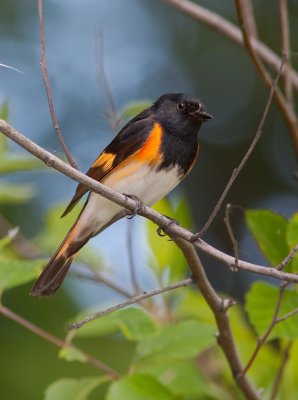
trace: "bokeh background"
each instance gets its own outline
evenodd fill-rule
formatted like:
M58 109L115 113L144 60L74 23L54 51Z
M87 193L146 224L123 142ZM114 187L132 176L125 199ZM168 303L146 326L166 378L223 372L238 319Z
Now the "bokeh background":
M147 0L80 1L76 0L48 0L44 6L47 59L56 114L66 142L81 170L85 171L115 134L104 116L107 102L106 94L97 75L99 60L95 42L103 34L104 50L103 60L109 84L119 110L132 101L152 101L165 92L189 92L201 98L214 119L200 131L201 150L197 167L172 196L186 196L193 216L194 229L199 229L205 222L226 184L233 169L237 166L254 135L262 114L268 94L245 50L219 34L181 14L161 1ZM8 101L10 124L42 146L58 155L62 153L51 123L41 71L37 5L35 1L1 0L0 25L0 62L21 69L22 74L0 67L0 103ZM273 105L261 140L230 193L227 201L245 208L269 208L289 217L297 211L297 182L292 177L297 167L287 130L278 109ZM0 392L3 398L41 399L44 388L61 375L70 376L94 373L91 367L58 360L52 346L8 320L0 317ZM86 305L115 300L115 294L106 288L70 278L54 299L43 301L28 296L29 285L5 293L5 303L22 315L57 334L65 334L65 322L77 310ZM75 183L52 170L11 175L9 181L33 183L37 194L29 201L20 205L0 204L1 214L14 226L18 226L26 237L35 238L44 227L44 216L48 209L69 200L75 188ZM126 237L128 220L116 224L93 241L92 246L110 268L109 274L116 282L129 285L129 266ZM281 46L277 3L266 0L253 1L260 38L279 54ZM203 257L207 272L215 287L240 299L254 277L241 271L234 275L212 259ZM141 217L131 222L135 260L140 281L145 289L154 287L154 280L142 271L145 263L146 243ZM241 211L234 211L233 224L240 247L240 258L257 263L265 263L245 226ZM120 342L106 338L85 344L91 351L96 341L96 350L103 360L123 359L123 368L127 365L130 354L129 347L123 348ZM223 221L223 210L205 236L206 241L226 252L232 251ZM233 22L237 22L234 3L217 0L197 2L217 12ZM289 4L293 58L293 63L297 68L298 1L291 0ZM15 365L22 363L22 375L17 377L13 373Z

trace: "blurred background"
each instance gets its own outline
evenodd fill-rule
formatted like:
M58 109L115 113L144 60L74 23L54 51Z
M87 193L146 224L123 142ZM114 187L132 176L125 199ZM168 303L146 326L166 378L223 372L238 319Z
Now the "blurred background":
M268 94L245 50L228 39L178 12L161 1L147 0L56 1L45 1L44 10L47 60L56 114L66 142L81 170L85 171L115 134L105 117L107 98L97 71L103 61L109 84L119 113L129 102L153 101L165 92L188 92L201 98L214 119L203 127L200 133L201 150L197 165L190 176L171 196L173 200L186 196L193 220L193 229L198 230L204 223L215 205L233 170L239 163L255 133L265 106ZM0 62L20 69L22 73L0 67L0 104L8 103L9 121L15 128L54 154L62 155L61 149L51 123L41 70L37 6L35 1L2 0L0 18ZM297 182L292 177L297 167L287 129L278 109L273 105L261 140L227 198L227 202L246 208L268 208L289 217L297 211ZM69 376L94 373L92 367L66 363L58 359L51 346L14 323L1 317L0 322L0 383L2 398L41 399L44 388L62 374ZM65 321L84 306L113 302L117 299L113 290L71 278L55 298L42 301L28 296L29 284L4 293L5 305L56 334L65 334ZM12 227L18 226L23 235L37 243L37 239L45 229L45 216L52 208L68 202L75 189L75 183L61 174L51 171L40 170L1 177L0 186L8 180L16 184L29 183L34 186L34 196L21 203L0 202L0 213ZM158 286L146 265L147 250L144 223L140 217L130 221L122 220L92 241L91 248L107 271L107 276L123 285L130 285L127 240L128 224L132 224L133 253L139 280L144 290ZM234 274L212 259L203 256L205 268L216 288L240 299L255 276L242 272ZM281 47L278 6L267 0L253 1L260 38L279 54ZM235 233L240 245L240 257L250 262L265 263L246 228L241 211L234 210L232 220ZM223 209L206 235L204 240L230 254L232 250L223 221ZM117 345L121 350L124 369L131 351L119 342L106 337L98 342L90 340L85 345L92 351L95 342L102 359L111 361L110 346L114 346L113 357L117 358ZM289 6L293 59L293 64L297 69L298 1L291 0ZM217 0L196 2L217 12L237 24L234 3ZM19 362L23 364L23 372L18 385L14 384L13 368ZM101 59L95 47L100 34L103 38L104 50ZM40 351L50 367L40 368ZM16 145L9 144L16 153L25 154ZM65 231L69 228L55 216Z

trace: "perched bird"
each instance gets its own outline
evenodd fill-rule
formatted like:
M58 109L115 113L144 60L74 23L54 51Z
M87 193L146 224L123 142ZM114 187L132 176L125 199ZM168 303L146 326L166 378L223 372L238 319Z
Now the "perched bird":
M166 94L162 96L149 108L143 111L127 123L96 160L86 174L94 179L119 192L139 198L145 204L150 206L169 193L192 169L197 158L199 148L197 135L202 123L212 118L207 112L203 104L197 98L187 94ZM127 215L127 211L120 206L101 196L89 190L85 185L79 183L73 198L64 212L62 217L69 213L85 193L89 192L87 199L76 221L60 246L34 284L31 291L31 295L46 296L52 295L60 286L77 252L93 237L101 232L115 221Z

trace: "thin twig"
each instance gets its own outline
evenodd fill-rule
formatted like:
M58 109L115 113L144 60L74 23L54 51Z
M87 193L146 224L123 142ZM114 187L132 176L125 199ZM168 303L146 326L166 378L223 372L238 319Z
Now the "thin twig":
M290 73L291 69L291 58L290 43L289 24L288 7L287 0L279 0L279 7L280 23L281 31L282 49L285 59L285 71L284 75L285 91L285 95L288 101L292 108L294 108L293 87Z
M271 82L271 86L269 96L261 119L254 137L247 151L241 161L238 167L233 170L231 177L226 186L221 196L209 217L207 221L203 227L196 235L196 237L202 237L207 231L214 220L220 209L231 187L249 158L255 147L261 137L263 130L264 125L266 121L273 99L277 84L280 78L284 63L282 62L279 70L277 75L273 81Z
M294 247L281 263L276 267L276 269L281 271L282 270L288 265L295 255L297 253L298 249L298 245L297 243Z
M217 334L218 343L222 349L228 362L235 381L247 399L254 400L260 400L261 398L257 390L248 379L247 377L242 374L243 368L233 336L229 319L228 308L232 306L234 302L230 300L224 300L218 296L214 289L211 285L206 275L200 260L193 246L184 240L180 239L174 239L182 251L189 265L196 283L200 291L208 304L214 315L219 333Z
M12 70L19 73L24 74L24 72L14 67L4 64L0 63L0 67L1 67Z
M104 37L103 32L99 32L95 39L95 43L96 57L98 61L96 71L97 77L103 89L103 93L106 106L105 114L112 129L115 133L117 131L121 122L121 118L118 115L116 106L114 98L106 72L104 61Z
M43 12L43 0L38 0L39 29L40 36L41 58L41 67L44 80L50 113L54 129L57 135L62 148L71 166L77 169L78 167L76 161L72 157L70 152L65 142L57 121L56 115L54 110L54 106L51 92L51 88L49 79L48 75L46 58L45 41L44 27Z
M276 319L276 324L281 322L297 314L298 312L298 308L296 308L286 314Z
M131 222L127 224L127 236L126 234L127 240L127 247L128 257L129 267L130 277L132 285L134 291L134 295L136 295L140 292L137 278L136 273L136 266L134 260L133 243L132 239L133 225L133 221L129 221Z
M242 376L245 375L252 365L256 358L261 348L269 336L272 331L278 320L278 314L280 310L281 304L282 299L286 288L286 285L281 285L276 304L272 319L267 329L263 335L258 341L257 345L254 351L246 365L242 373Z
M243 10L243 0L235 0L238 17L243 36L244 44L255 66L260 77L268 88L272 85L271 77L267 71L255 50L253 46L247 30L244 11ZM275 101L288 127L289 132L296 158L298 161L298 123L296 113L282 93L280 89L276 87L274 94Z
M108 279L99 274L92 271L92 274L84 274L76 271L72 271L71 274L76 277L80 279L90 280L90 281L105 285L106 286L125 297L130 298L134 295Z
M188 0L162 0L166 3L193 19L203 24L217 32L221 35L227 37L240 46L244 46L243 37L240 29L235 25L217 13ZM258 55L269 66L275 71L278 72L282 61L281 58L262 42L256 39L252 38L251 41L253 48ZM298 73L291 67L290 72L291 79L294 87L298 90Z
M290 352L292 345L292 341L289 341L284 350L282 355L282 359L281 364L275 377L271 393L269 399L270 400L275 400L282 382L282 379L284 372L290 353Z
M58 347L63 348L67 346L67 343L61 339L53 335L34 324L25 319L11 310L4 306L5 305L0 304L0 313L4 315L10 319L21 325L28 330L32 332ZM95 357L77 347L74 347L81 352L89 364L93 365L93 366L107 374L112 378L110 379L116 379L120 377L120 374L99 360Z
M230 222L230 218L231 204L227 204L226 207L225 211L225 215L224 222L225 222L229 237L231 241L233 249L233 253L235 258L235 263L232 267L232 271L234 272L238 272L239 250L238 242L236 239Z
M247 27L249 35L252 38L257 38L258 34L257 33L257 28L254 16L253 7L251 0L246 0L243 4L243 9L245 17L245 19L247 23Z
M4 120L0 118L0 131L13 141L44 162L48 166L55 169L63 174L87 187L92 191L133 212L137 207L136 201L120 193L115 191L75 169L35 143L16 130ZM140 215L149 219L161 227L166 227L167 233L173 238L179 237L190 242L193 238L193 233L173 222L169 227L169 221L167 217L157 212L150 207L144 206L139 212ZM238 268L248 271L271 277L288 282L298 283L298 275L281 271L270 267L258 265L241 260L238 260ZM235 258L225 253L224 253L200 239L193 242L196 247L212 257L218 260L224 265L230 266L235 264Z
M193 283L193 279L189 278L182 281L169 285L165 287L152 290L139 295L132 298L126 301L121 303L102 311L93 314L78 322L68 325L68 330L77 329L90 322L94 320L103 316L119 310L133 304L137 303L146 299L163 293L172 290L190 285Z

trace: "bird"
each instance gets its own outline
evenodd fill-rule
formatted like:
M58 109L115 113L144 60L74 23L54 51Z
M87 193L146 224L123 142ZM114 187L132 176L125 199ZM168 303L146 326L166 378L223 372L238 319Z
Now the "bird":
M149 107L130 120L120 131L94 162L86 174L90 177L112 189L139 200L147 206L151 206L170 192L187 176L194 166L199 153L198 133L203 123L213 118L207 111L203 103L195 96L183 93L169 93L161 96ZM78 251L92 238L100 233L113 223L127 215L127 210L105 198L91 191L81 182L77 187L74 195L61 217L67 215L77 204L82 197L88 192L88 196L80 212L78 217L61 244L33 285L30 294L35 296L46 297L54 294L62 283Z

